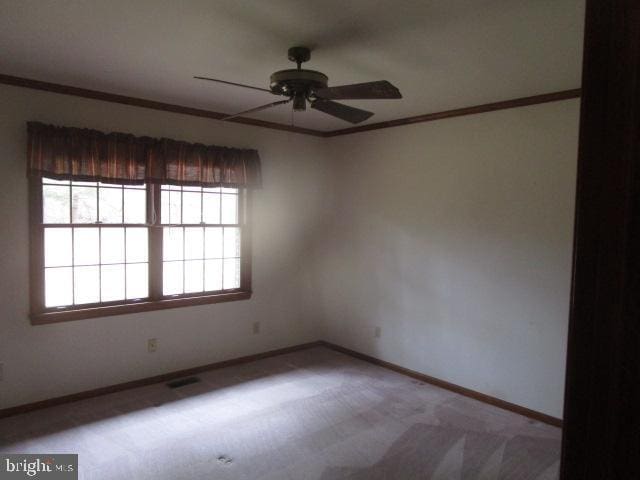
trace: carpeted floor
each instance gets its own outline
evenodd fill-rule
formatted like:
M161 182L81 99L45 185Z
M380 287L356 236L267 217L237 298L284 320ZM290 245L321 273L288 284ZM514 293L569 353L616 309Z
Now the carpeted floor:
M561 430L438 388L333 351L320 347L199 374L201 382L173 389L161 384L135 389L0 420L0 453L79 453L80 479L145 479L322 480L345 479L370 480L434 479L443 480L550 480L558 477Z

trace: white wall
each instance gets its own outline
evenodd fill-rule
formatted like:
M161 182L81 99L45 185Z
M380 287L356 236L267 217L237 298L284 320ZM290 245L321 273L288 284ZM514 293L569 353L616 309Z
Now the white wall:
M0 224L0 362L4 362L4 381L0 382L0 408L21 404L321 338L517 404L557 416L561 416L569 292L579 102L572 100L324 139L0 85ZM254 195L253 264L254 298L244 301L31 327L28 318L28 205L25 154L27 120L258 149L263 162L264 188ZM159 352L147 354L146 339L159 338ZM251 335L251 321L262 321L261 335ZM373 337L376 325L383 329L380 340Z
M311 280L303 262L312 255L318 228L326 211L324 160L320 138L246 126L8 86L0 86L0 225L0 362L4 362L4 379L0 384L0 408L12 406L240 356L315 340L319 337L308 287ZM214 144L258 149L262 157L264 188L254 194L253 259L253 285L255 293L251 300L37 326L30 325L28 317L28 197L26 171L26 124L29 119L60 125L85 127ZM159 348L155 354L146 353L146 339L158 338ZM260 335L252 335L251 322L262 321Z
M323 335L327 340L489 395L558 417L562 409L570 282L579 103L577 99L375 131L330 139L334 213L327 240L327 254L319 268L316 288L320 293L320 308L324 318ZM374 339L374 327L381 327L381 339Z

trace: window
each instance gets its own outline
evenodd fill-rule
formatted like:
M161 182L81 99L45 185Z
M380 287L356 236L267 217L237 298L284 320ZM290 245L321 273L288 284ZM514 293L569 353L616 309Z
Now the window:
M163 232L163 295L190 294L211 291L233 290L240 287L241 255L241 230L238 219L239 194L238 189L162 186L161 193L162 212L161 221Z
M246 190L233 188L208 188L166 185L125 185L59 180L44 178L31 180L32 284L31 288L32 322L41 323L240 299L250 298L250 274Z
M146 191L144 186L127 187L86 182L56 181L44 178L42 183L44 254L44 308L88 305L148 298L148 228L146 224Z

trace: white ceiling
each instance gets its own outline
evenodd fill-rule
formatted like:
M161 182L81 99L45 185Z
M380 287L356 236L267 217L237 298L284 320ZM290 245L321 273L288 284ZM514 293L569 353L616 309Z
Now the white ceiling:
M376 112L368 123L580 87L584 0L321 0L93 0L0 0L0 73L217 111L232 113L280 99L267 93L192 79L193 75L210 76L267 88L270 73L294 66L286 58L288 46L305 45L313 48L311 61L304 66L328 74L330 86L385 79L398 86L403 95L403 100L353 101L344 102ZM313 110L293 115L294 125L323 130L342 129L351 125ZM289 104L253 116L260 119L290 124L293 116Z

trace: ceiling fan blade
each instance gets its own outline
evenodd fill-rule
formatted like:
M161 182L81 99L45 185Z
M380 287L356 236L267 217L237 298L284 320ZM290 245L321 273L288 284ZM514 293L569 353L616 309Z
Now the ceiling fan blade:
M195 76L192 78L198 79L212 81L224 84L242 87L256 90L263 91L270 93L275 93L271 91L271 90L263 88L232 82L206 77Z
M264 105L247 110L231 115L221 118L221 120L227 120L248 114L253 113L267 109L282 104L288 103L293 100L290 98L274 102Z
M338 118L354 124L359 123L371 117L373 113L332 101L323 99L317 99L311 102L311 108L318 110Z
M316 97L324 99L395 99L402 98L400 91L387 80L378 81L356 84L322 88L315 92Z

